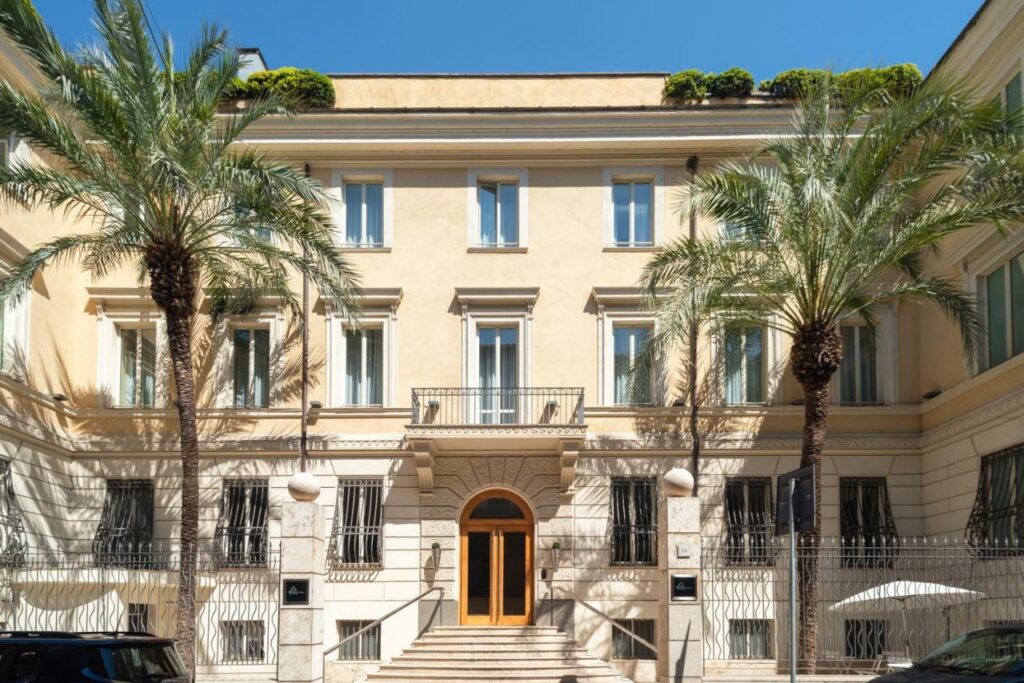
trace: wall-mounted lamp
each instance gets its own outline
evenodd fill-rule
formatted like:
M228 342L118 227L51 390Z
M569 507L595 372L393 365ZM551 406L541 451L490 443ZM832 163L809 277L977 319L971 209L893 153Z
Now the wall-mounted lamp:
M562 549L560 542L556 541L551 546L552 571L556 570L559 566Z
M440 543L434 541L431 546L431 562L433 570L436 572L439 568L441 557L441 552L442 552Z
M50 395L53 400L59 402L65 402L69 400L67 395L63 393L55 393Z

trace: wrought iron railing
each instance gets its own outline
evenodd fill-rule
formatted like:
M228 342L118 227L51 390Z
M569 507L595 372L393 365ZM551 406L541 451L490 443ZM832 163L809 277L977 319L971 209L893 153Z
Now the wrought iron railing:
M584 425L584 390L579 387L524 387L520 388L416 388L412 390L412 425Z

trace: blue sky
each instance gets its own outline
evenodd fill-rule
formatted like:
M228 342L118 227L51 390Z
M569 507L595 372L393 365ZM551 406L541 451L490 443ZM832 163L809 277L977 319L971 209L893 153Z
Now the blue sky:
M646 0L515 0L511 2L483 2L479 0L147 0L159 26L185 45L205 18L225 25L238 45L260 47L271 66L303 66L330 72L454 72L673 71L691 67L716 72L736 65L749 69L758 80L797 66L843 69L911 61L928 71L980 5L982 0ZM90 39L91 0L35 0L38 9L66 42L77 43Z

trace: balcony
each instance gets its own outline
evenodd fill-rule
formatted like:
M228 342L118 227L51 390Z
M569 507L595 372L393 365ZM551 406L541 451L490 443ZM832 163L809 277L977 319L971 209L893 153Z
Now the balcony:
M433 489L433 460L435 455L451 452L497 453L530 451L555 454L560 458L563 490L571 490L577 454L586 436L583 389L579 387L525 387L521 388L413 388L411 421L407 428L407 441L415 454L422 493Z
M455 426L495 426L584 425L584 393L582 388L529 388L418 388L412 390L412 425Z

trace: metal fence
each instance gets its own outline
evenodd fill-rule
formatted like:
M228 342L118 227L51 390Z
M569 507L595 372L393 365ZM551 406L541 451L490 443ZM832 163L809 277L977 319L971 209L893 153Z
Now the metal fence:
M901 539L880 545L861 539L823 539L816 551L818 559L818 584L815 670L822 674L850 674L886 670L891 663L919 659L949 638L968 630L1006 622L1024 621L1024 546L973 547L959 540L933 539ZM729 538L704 538L702 556L702 594L704 602L704 654L713 666L728 666L727 660L760 660L773 665L780 674L789 667L789 539L769 539L765 552L752 556L739 553ZM974 593L938 592L913 599L899 600L904 591L892 582L923 582ZM853 596L880 587L881 599L867 601ZM810 557L816 549L798 546L798 558Z
M135 548L130 554L134 561L113 566L106 557L94 554L27 550L17 564L0 566L0 626L3 630L144 631L168 638L174 635L180 556L175 552ZM269 549L264 566L225 568L219 552L203 551L198 555L196 588L197 666L272 665L276 663L280 572L279 552Z
M512 388L417 388L412 391L412 423L426 425L481 425L494 424L537 425L541 424L564 425L580 425L584 423L583 389L576 387L516 387Z

